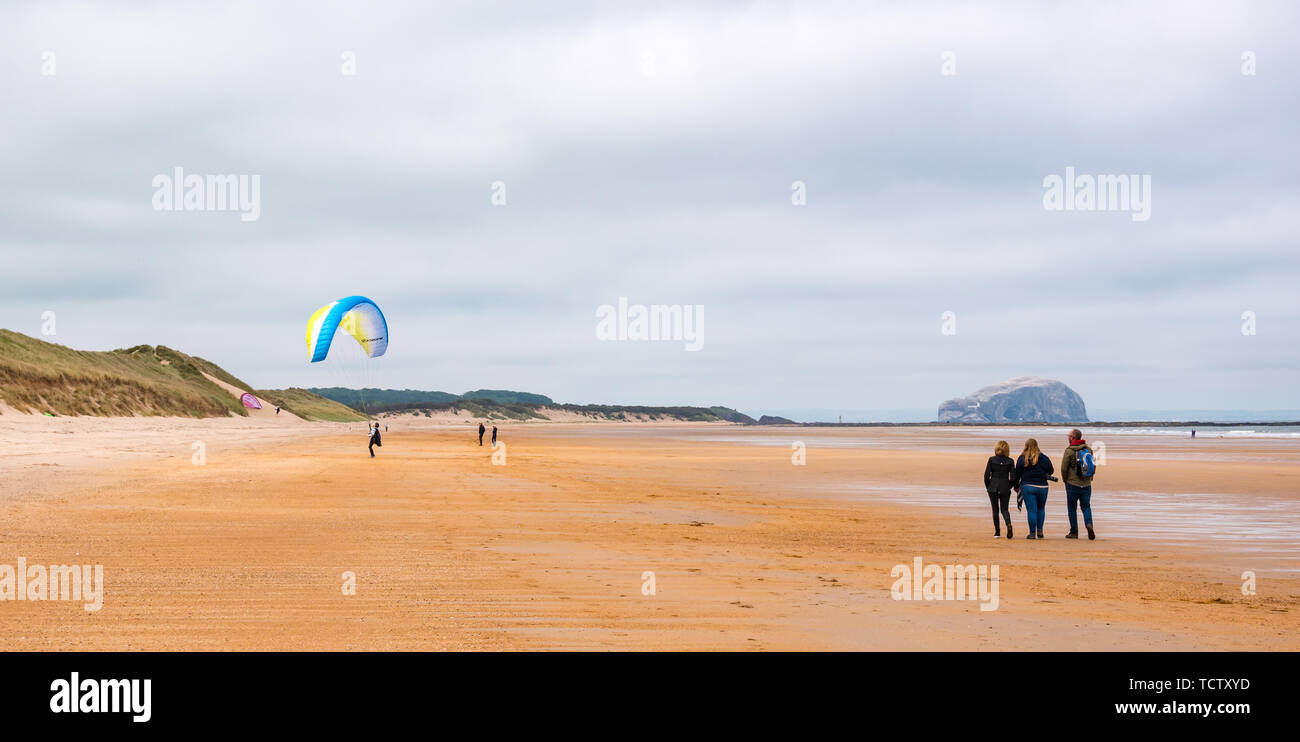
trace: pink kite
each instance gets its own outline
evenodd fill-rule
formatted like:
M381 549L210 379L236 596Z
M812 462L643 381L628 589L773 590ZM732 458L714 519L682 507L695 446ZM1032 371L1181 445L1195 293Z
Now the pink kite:
M249 393L245 393L240 397L241 401L246 408L255 409L262 409L260 402L256 397Z

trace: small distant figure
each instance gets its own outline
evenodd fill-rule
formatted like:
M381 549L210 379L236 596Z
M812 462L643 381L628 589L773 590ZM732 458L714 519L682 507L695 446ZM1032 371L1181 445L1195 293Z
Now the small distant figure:
M479 445L482 446L483 444L483 439L486 429L483 423L481 422L478 428L478 433Z
M493 426L492 430L491 439L491 444L494 449L497 442L498 434L498 430L496 426Z
M375 422L370 429L369 446L370 455L373 459L375 457L374 448L376 445L382 447L382 442L379 427L377 422Z
M384 432L388 432L389 428L389 424L385 424L384 428Z
M1191 437L1194 439L1196 436L1196 431L1197 430L1193 429L1191 431Z
M275 410L276 415L278 415L280 413L280 409L281 409L278 405Z

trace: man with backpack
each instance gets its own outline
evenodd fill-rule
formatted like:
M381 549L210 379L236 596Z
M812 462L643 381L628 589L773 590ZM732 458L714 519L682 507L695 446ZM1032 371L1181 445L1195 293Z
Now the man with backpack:
M1095 539L1090 502L1092 491L1092 482L1096 469L1096 464L1093 452L1084 439L1081 431L1073 428L1069 433L1069 445L1062 456L1062 475L1065 486L1070 529L1066 539L1078 539L1077 507L1082 510L1085 525L1090 541Z

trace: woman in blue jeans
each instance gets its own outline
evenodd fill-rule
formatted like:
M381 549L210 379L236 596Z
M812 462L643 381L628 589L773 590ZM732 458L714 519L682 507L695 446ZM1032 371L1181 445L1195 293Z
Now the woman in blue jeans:
M1053 464L1046 455L1042 454L1036 439L1030 438L1026 440L1024 450L1017 460L1015 471L1015 487L1026 506L1029 532L1026 539L1043 538L1043 527L1045 519L1045 505L1048 494L1048 480L1054 472Z

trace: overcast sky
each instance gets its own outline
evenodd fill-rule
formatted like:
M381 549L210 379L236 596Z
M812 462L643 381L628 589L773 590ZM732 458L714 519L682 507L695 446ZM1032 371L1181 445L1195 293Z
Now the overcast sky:
M209 359L260 388L338 384L332 371L308 364L305 323L315 308L351 293L373 297L389 318L391 346L367 380L382 387L448 390L507 388L544 393L560 401L730 405L743 410L929 408L1003 378L1033 374L1065 380L1094 408L1300 409L1300 251L1297 12L1295 3L946 3L442 3L122 3L40 2L0 9L0 326L40 337L42 312L56 312L57 342L87 350L162 343ZM623 296L633 303L703 305L703 348L691 353L679 342L598 342L596 309ZM180 165L187 173L260 175L260 215L154 210L152 180ZM1151 213L1047 211L1043 180L1070 165L1080 173L1150 175ZM793 182L806 183L807 205L792 204ZM1257 335L1242 335L1244 311L1255 312ZM505 206L491 203L495 181L505 183ZM956 334L944 335L942 314L956 313Z

